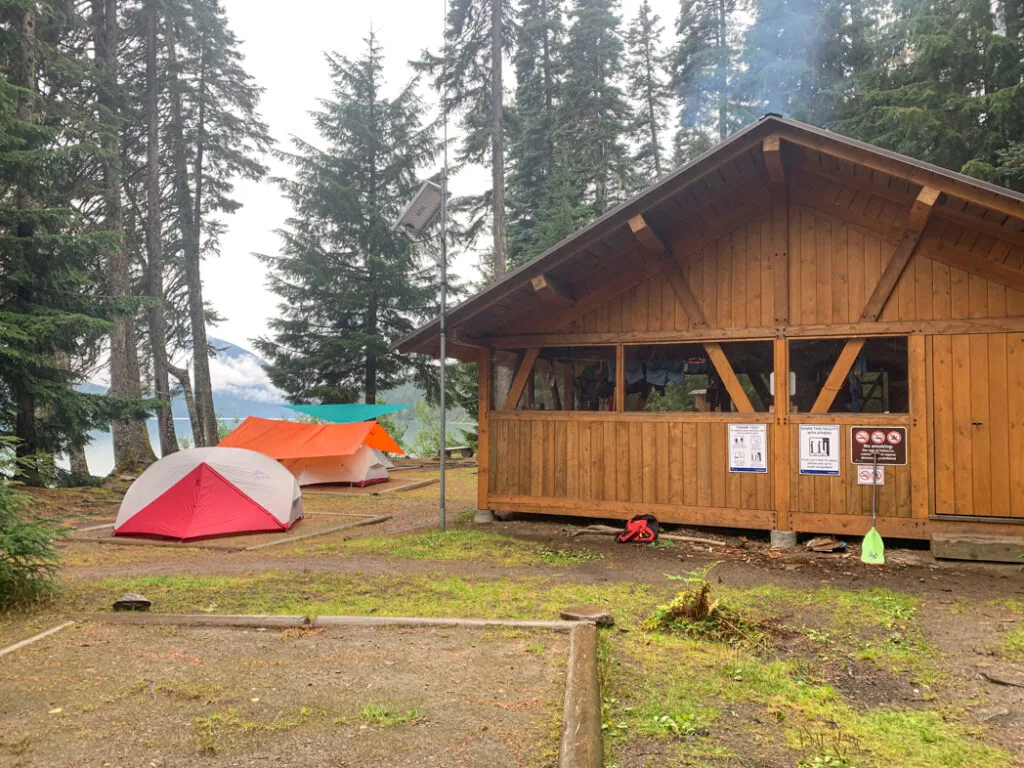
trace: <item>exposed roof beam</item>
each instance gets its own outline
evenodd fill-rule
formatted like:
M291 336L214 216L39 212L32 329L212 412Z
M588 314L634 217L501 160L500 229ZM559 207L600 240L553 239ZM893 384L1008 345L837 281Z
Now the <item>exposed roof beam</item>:
M641 244L645 248L652 253L663 254L668 252L668 248L661 236L650 227L643 215L637 215L629 219L629 225L633 234Z
M933 239L929 239L922 247L920 252L922 256L965 271L1009 288L1024 292L1024 272L1004 265L967 251L958 248L946 242Z
M861 321L875 321L880 317L903 272L917 248L940 192L936 188L924 186L918 194L908 214L907 229L901 242L896 248L860 316Z
M532 278L531 283L535 293L551 303L566 307L574 305L575 299L571 286L565 281L548 273L543 273Z
M955 210L948 205L937 205L934 210L934 216L991 236L1018 246L1024 246L1024 231L1018 230L1003 226L995 222L983 219L964 212Z
M867 149L847 145L834 139L803 131L789 131L782 137L785 141L827 154L901 178L907 179L923 187L933 187L954 197L1019 218L1024 217L1024 202L1017 199L949 178L925 168L918 167L905 161L899 161L883 154L876 154Z
M774 185L782 187L786 186L786 172L783 160L781 146L781 137L777 134L773 134L764 138L762 146L767 174Z

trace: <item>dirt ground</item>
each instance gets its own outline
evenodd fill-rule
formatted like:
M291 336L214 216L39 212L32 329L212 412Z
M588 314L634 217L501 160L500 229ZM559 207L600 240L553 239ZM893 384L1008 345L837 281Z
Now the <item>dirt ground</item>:
M281 766L525 766L549 761L556 750L568 636L553 632L499 632L452 629L354 628L314 630L258 630L122 626L88 622L63 631L4 661L0 669L0 766L232 766L266 764Z
M554 618L567 600L599 602L615 613L620 628L603 633L602 670L606 715L606 764L611 768L651 768L662 765L801 768L964 768L1024 765L1024 688L996 681L1024 683L1024 570L1022 566L935 561L922 543L887 541L885 567L864 566L854 538L846 554L821 554L769 548L765 532L679 529L675 532L719 540L720 544L618 545L608 536L572 535L589 520L525 516L484 526L473 525L476 472L460 467L449 476L449 537L423 534L437 526L437 485L387 495L307 495L304 505L314 514L391 514L385 524L347 530L255 552L206 551L194 548L115 547L75 541L64 544L66 596L24 616L0 617L0 645L57 623L72 610L105 610L122 591L140 591L155 600L154 611L327 612ZM644 617L702 576L713 586L717 598L768 627L765 647L699 637L650 634L643 627ZM118 493L102 490L42 494L40 511L75 521L113 519ZM521 764L550 766L554 761L534 755Z

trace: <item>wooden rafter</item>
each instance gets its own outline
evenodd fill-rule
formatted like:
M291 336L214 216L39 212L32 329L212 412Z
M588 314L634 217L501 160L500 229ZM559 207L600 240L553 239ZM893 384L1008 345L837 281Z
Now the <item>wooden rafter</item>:
M667 253L668 249L664 241L659 234L650 227L642 215L636 215L629 220L629 225L633 234L643 247L652 253L661 254Z
M564 307L572 307L575 303L575 297L571 286L564 280L548 273L543 273L532 278L531 283L535 293L549 302Z
M1024 246L1024 231L1015 229L953 209L946 205L937 205L932 216L956 223L969 229L987 234L1018 246Z
M850 147L830 138L794 132L785 134L784 140L856 164L862 165L926 187L933 187L954 197L1019 218L1024 216L1024 203L1016 199L960 181L948 178L929 170L857 147Z
M766 171L773 185L780 187L786 186L786 172L782 157L781 142L781 138L777 133L764 138L763 143L763 151Z
M965 271L1009 288L1024 292L1024 272L1004 265L941 241L930 239L920 252L922 256Z
M931 213L940 193L937 189L930 187L923 187L911 207L908 217L906 230L901 242L897 246L861 314L860 319L864 321L874 321L880 317L902 274L914 253L922 237Z
M515 409L533 372L534 365L539 355L540 347L532 347L527 350L518 368L504 405L504 410L509 411Z
M847 377L851 368L864 346L866 339L862 338L855 338L847 341L809 413L815 414L828 412Z

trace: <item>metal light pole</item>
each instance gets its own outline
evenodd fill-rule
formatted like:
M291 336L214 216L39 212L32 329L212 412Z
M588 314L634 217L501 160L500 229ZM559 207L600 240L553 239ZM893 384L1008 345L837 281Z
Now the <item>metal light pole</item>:
M447 282L447 192L448 170L447 72L448 50L446 37L443 32L442 93L441 101L443 132L441 182L440 187L432 182L425 182L412 200L401 213L393 229L403 234L413 242L420 242L424 231L439 211L441 234L439 340L440 374L440 532L446 531L446 433L447 429L446 412ZM443 31L447 25L447 0L443 0Z

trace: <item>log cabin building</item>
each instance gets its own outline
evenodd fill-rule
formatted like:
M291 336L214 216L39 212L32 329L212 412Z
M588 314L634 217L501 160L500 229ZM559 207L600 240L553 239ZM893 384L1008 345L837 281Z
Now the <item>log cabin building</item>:
M878 487L878 529L883 536L925 539L942 532L1022 534L1024 521L1024 195L787 119L769 115L637 195L449 312L449 354L479 364L479 507L483 509L625 519L642 512L679 524L861 535L870 527L872 469L852 463L860 442L899 443ZM402 352L438 353L439 325L436 319L397 345Z

